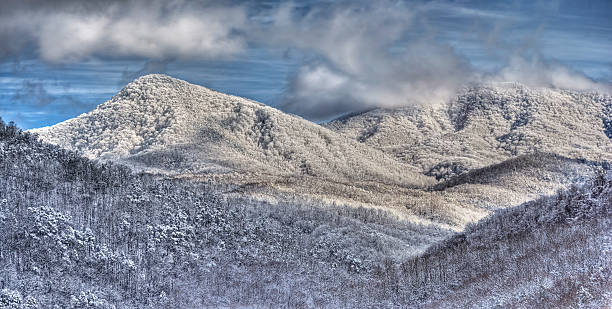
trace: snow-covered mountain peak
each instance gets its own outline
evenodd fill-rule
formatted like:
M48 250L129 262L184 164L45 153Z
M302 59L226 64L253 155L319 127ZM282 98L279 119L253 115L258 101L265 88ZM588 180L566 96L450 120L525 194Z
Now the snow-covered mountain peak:
M107 108L107 105L116 106L117 104L128 105L132 104L147 105L155 104L159 107L184 108L205 108L208 101L199 99L203 96L214 96L225 95L202 86L191 84L185 81L162 74L149 74L138 78L128 84L124 87L109 101L99 106L99 108ZM187 97L192 94L195 96L191 98ZM206 112L206 110L202 110L199 112Z
M182 80L163 74L147 74L139 77L126 85L117 95L121 95L124 92L153 92L159 90L183 90L192 87L198 87L201 91L206 90L212 92L213 90L207 88L199 85L194 85Z
M113 98L124 99L141 96L152 95L173 91L180 91L189 88L190 84L184 81L162 74L148 74L140 77L131 82L121 89ZM201 90L210 90L204 87L200 86Z
M129 84L110 100L88 113L53 126L34 130L43 140L79 151L91 158L116 159L133 163L141 166L184 173L211 173L243 172L271 175L308 175L341 180L371 180L399 183L420 183L429 179L418 173L414 167L399 163L388 155L301 118L286 114L273 108L251 100L225 94L164 75L154 74L141 77Z
M165 74L157 73L152 73L154 74L149 74L141 76L137 78L128 85L137 84L152 84L156 83L165 84L189 84L184 81L170 76Z

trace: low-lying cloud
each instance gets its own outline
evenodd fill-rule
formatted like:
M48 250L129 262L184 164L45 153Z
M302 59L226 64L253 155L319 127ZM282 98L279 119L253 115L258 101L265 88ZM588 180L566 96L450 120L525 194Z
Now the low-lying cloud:
M394 107L446 100L455 93L456 89L467 81L473 80L476 76L467 59L460 56L450 47L427 37L407 38L406 34L414 27L414 16L416 8L389 2L372 6L367 7L341 6L312 11L301 16L291 7L284 7L275 15L273 27L285 30L270 39L275 43L312 51L319 57L302 67L293 78L282 108L315 120L323 120L331 116L356 110L374 107Z
M547 87L584 90L609 91L609 86L594 81L583 74L572 69L556 61L542 59L541 56L523 57L517 55L510 57L506 66L493 76L489 76L489 80L505 82L506 81L516 81L532 87Z
M44 86L44 84L39 81L31 80L24 80L20 89L17 90L12 98L12 101L17 102L39 108L45 107L57 99L48 92Z
M322 120L344 113L376 107L394 107L436 103L448 100L456 95L458 89L467 84L499 82L518 82L533 87L547 87L607 91L609 87L595 82L581 73L573 70L556 61L548 60L538 53L532 41L537 40L536 33L525 37L525 42L517 43L516 51L503 59L504 65L494 73L484 73L475 68L449 44L441 42L430 32L423 30L419 17L426 16L433 5L401 5L391 2L376 2L375 6L364 9L343 6L328 8L323 11L313 10L305 15L290 7L283 7L275 18L274 27L285 29L282 33L272 38L278 43L315 52L319 57L304 65L294 76L284 99L282 108L311 119ZM500 33L493 33L482 43L495 52L496 46L490 42ZM519 55L524 49L529 49L530 55ZM493 27L491 32L497 32L499 27ZM487 19L498 16L487 14ZM500 45L509 50L508 46Z

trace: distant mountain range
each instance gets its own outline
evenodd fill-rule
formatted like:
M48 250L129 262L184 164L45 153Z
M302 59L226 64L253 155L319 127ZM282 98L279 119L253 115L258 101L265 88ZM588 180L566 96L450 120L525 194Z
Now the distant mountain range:
M44 140L81 153L90 158L121 160L145 169L177 173L244 173L286 176L310 176L342 181L375 181L422 186L432 182L427 176L444 179L521 155L537 153L551 153L573 159L582 159L594 162L612 161L612 96L597 93L539 88L531 89L519 84L505 83L467 88L447 103L394 109L377 109L342 117L321 126L254 101L221 93L160 74L142 76L129 84L110 100L88 113L53 126L32 130Z
M33 130L45 141L79 152L90 158L120 162L145 171L184 178L238 185L232 192L270 201L278 200L278 194L285 192L325 202L391 209L395 214L413 221L457 230L489 214L491 210L514 206L592 177L594 169L612 160L612 143L609 138L612 100L610 96L595 93L548 89L532 89L516 84L497 84L465 89L453 100L445 104L374 110L346 116L322 125L317 124L250 100L221 93L163 75L155 74L141 77L129 84L110 100L88 113L50 127Z
M349 115L325 124L330 129L390 154L401 161L418 166L428 175L443 179L474 169L501 162L516 156L538 152L547 152L575 159L583 159L591 161L612 161L612 96L590 92L540 88L530 88L514 83L502 83L494 85L486 85L464 89L456 98L444 104L411 107L396 109L377 109L362 113Z
M337 181L373 181L414 186L421 186L432 181L409 164L399 163L389 155L301 118L287 114L257 102L221 93L163 75L148 75L139 78L125 87L109 101L102 104L91 112L50 127L34 130L43 140L82 153L89 158L117 160L146 170L174 174L191 174L244 175L251 178L261 176L310 176Z

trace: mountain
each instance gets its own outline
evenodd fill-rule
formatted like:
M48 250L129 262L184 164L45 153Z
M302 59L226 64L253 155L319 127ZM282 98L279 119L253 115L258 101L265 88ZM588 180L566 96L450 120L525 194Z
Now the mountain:
M444 104L410 107L395 109L378 109L339 118L324 125L329 128L392 155L401 161L416 165L426 174L441 179L446 179L469 170L495 164L519 155L541 152L552 153L574 159L583 159L593 161L612 161L612 97L597 93L555 89L529 88L519 84L507 83L465 88L456 98Z
M595 162L574 160L570 157L534 151L517 160L513 154L487 144L490 139L497 141L487 126L496 126L500 131L510 124L496 113L507 113L515 103L500 104L496 98L482 99L481 106L465 111L460 130L453 124L459 113L450 114L449 110L467 110L474 98L470 97L448 105L388 110L376 110L335 121L326 125L336 132L253 101L220 93L163 75L146 75L129 84L110 100L91 112L50 127L34 130L44 141L77 151L90 158L115 161L146 171L168 174L185 179L237 185L226 192L233 195L244 195L273 202L297 195L318 202L390 209L398 216L414 223L434 225L443 229L461 230L468 224L487 216L494 209L515 206L543 195L549 195L572 184L593 176ZM479 175L479 181L450 177L470 169ZM469 90L474 93L494 91L488 88ZM398 156L398 152L414 154L409 157ZM490 118L473 116L490 113ZM357 141L352 133L360 132ZM592 148L590 140L583 143ZM448 181L436 183L435 178Z
M53 126L34 130L44 141L59 145L67 149L75 150L90 158L120 161L144 170L178 174L211 174L246 178L250 180L282 176L300 177L307 176L343 182L373 181L415 186L430 183L430 179L408 164L401 164L385 153L362 144L303 119L250 100L218 92L163 75L154 74L141 77L129 84L110 100L102 104L92 111Z
M385 260L398 262L423 250L432 243L450 235L451 231L401 220L388 210L316 203L293 196L272 204L244 197L221 194L227 188L214 183L192 182L132 172L129 168L109 162L94 161L57 146L40 142L34 135L22 132L13 126L4 126L0 118L0 266L0 308L164 308L281 307L355 307L356 297L346 288L356 282L365 289L371 281L373 270ZM361 307L385 303L385 296L376 296Z
M320 204L293 196L271 203L221 193L228 188L213 183L193 182L132 172L129 168L109 162L94 161L54 145L42 143L33 135L3 124L0 118L0 292L0 308L218 308L222 307L325 308L442 308L494 307L561 308L571 307L604 308L612 301L611 253L612 195L612 174L598 173L579 185L516 207L501 210L458 233L431 225L415 224L398 217L389 209ZM442 194L470 185L491 185L516 171L531 179L539 161L546 177L563 177L564 165L557 162L580 163L553 155L533 154L468 174L457 180L421 193ZM433 204L425 194L420 202Z
M609 292L611 201L609 96L557 90L528 89L518 85L474 88L445 105L371 111L335 120L326 128L249 100L223 94L162 75L147 75L129 84L110 100L89 113L51 127L34 130L35 135L0 122L0 234L0 308L58 307L63 308L206 308L233 307L374 308L397 307L416 308L605 306L612 298ZM509 149L507 135L518 136ZM585 107L581 112L573 111L580 101ZM555 138L562 141L575 141L569 145L556 144Z

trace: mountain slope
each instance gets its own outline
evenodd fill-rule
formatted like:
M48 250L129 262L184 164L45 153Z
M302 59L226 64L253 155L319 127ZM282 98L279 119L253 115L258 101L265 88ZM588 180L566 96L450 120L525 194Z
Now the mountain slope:
M5 127L0 119L0 285L0 308L209 308L232 307L315 308L421 308L520 307L535 308L580 306L590 308L606 307L612 299L610 288L612 175L596 177L586 185L502 211L422 252L435 241L451 236L450 231L400 220L388 210L314 204L294 197L275 204L217 195L218 188L214 185L134 174L127 168L108 163L101 164L55 146L43 143L11 126ZM555 163L566 160L542 154L514 160L510 166L521 172L531 171L531 162L544 161L551 175L563 176L564 166ZM503 175L515 169L502 164L482 180L483 185L497 182L493 175ZM470 184L471 177L449 184L443 193ZM425 195L420 202L432 202Z
M157 177L144 173L132 173L129 168L111 163L102 164L56 146L43 143L30 134L21 132L13 126L5 127L0 118L0 308L209 308L232 307L297 308L309 303L318 308L355 307L356 298L346 288L357 281L364 287L369 284L372 270L384 260L401 261L407 256L421 252L433 242L450 235L450 231L400 220L387 210L316 204L293 196L275 204L218 194L225 188L212 184ZM385 299L371 299L368 304L375 304Z
M413 185L418 185L429 182L428 178L419 174L416 169L406 164L399 164L391 157L303 119L283 113L275 109L253 101L217 92L163 75L149 75L139 78L125 87L109 101L102 104L91 112L50 127L33 130L45 141L73 150L77 150L90 158L121 160L144 169L176 173L206 173L225 174L230 173L284 176L313 176L341 181L374 181Z
M89 157L116 160L148 171L169 173L185 179L230 183L241 185L229 191L232 195L245 195L271 201L277 201L293 194L324 202L393 209L396 214L414 223L433 224L442 228L460 230L468 223L481 219L494 209L514 206L542 195L547 195L592 175L593 170L589 164L552 156L535 154L525 160L509 161L502 170L497 169L478 182L454 179L455 184L447 190L418 190L434 185L433 178L424 176L420 170L412 167L412 157L403 163L392 157L393 151L415 152L415 162L427 171L425 164L430 160L438 167L429 169L430 175L443 179L470 166L485 166L512 157L503 151L478 144L474 153L459 144L490 139L488 131L467 129L457 132L446 109L427 108L386 111L374 111L343 120L347 128L364 125L359 120L366 120L378 114L382 119L376 130L364 135L361 143L302 119L249 100L223 94L162 75L147 75L128 85L114 97L91 112L51 127L35 130L43 140L80 151ZM469 164L457 165L456 161L450 161L450 165L436 164L440 160L448 160L447 152ZM486 121L471 119L472 126L478 127ZM398 143L391 142L402 138L416 145ZM372 141L391 143L383 147ZM453 140L458 136L465 136L466 140ZM437 185L446 187L448 181Z
M402 266L406 285L418 285L417 298L421 298L417 308L608 308L612 303L612 174L608 171L593 179L583 186L575 186L554 196L538 199L514 208L502 210L446 240L429 248L426 253Z
M402 161L417 165L427 174L443 180L471 169L498 163L515 156L539 151L553 153L570 158L581 158L593 161L612 161L612 146L610 130L612 115L612 99L609 95L565 90L530 88L517 84L499 84L465 89L456 99L442 105L410 107L390 110L378 109L359 114L347 116L327 123L326 127L391 154Z

